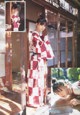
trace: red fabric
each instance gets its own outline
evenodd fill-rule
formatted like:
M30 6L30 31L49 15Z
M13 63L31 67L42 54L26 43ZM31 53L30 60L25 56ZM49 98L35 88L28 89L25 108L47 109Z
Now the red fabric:
M19 26L19 19L20 21L19 16L13 15L12 18L13 28L18 28Z

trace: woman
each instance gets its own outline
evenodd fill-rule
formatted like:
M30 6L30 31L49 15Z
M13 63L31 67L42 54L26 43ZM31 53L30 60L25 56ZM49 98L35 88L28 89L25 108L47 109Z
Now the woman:
M64 80L60 80L56 81L58 80L53 80L53 85L52 86L53 92L57 94L61 97L63 97L63 98L68 100L69 99L70 99L69 104L75 106L80 104L80 81L78 81L72 84L72 85L68 82L62 81Z
M44 17L40 16L37 21L36 23L36 27L34 32L32 33L32 37L31 37L29 42L30 46L29 48L30 54L29 64L27 77L28 81L28 98L27 105L35 107L39 107L39 106L43 105L43 101L45 84L43 83L45 83L45 79L47 71L46 61L48 58L51 59L55 56L54 55L51 48L50 43L47 36L45 38L45 35L41 35L41 33L45 34L44 30L46 29L46 21Z
M14 3L12 6L12 14L11 19L12 23L13 31L17 31L15 32L19 31L20 22L19 11L17 3Z

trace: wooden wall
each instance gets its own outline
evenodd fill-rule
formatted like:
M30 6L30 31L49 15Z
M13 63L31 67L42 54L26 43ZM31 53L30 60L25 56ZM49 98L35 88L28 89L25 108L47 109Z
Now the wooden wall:
M33 21L36 21L39 15L43 13L44 15L44 7L40 6L41 5L35 4L36 3L29 1L31 0L28 0L26 3L26 19Z

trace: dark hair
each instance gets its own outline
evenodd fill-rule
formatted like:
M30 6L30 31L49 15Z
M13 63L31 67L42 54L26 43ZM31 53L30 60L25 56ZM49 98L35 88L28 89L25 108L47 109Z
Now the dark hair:
M62 81L55 81L52 86L53 92L59 91L57 90L62 86L64 86L64 82Z
M53 84L58 80L56 78L52 78L52 84Z
M46 20L44 16L40 15L36 22L36 23L40 23L40 25L45 25L47 21Z
M18 9L18 5L15 3L12 4L12 9Z

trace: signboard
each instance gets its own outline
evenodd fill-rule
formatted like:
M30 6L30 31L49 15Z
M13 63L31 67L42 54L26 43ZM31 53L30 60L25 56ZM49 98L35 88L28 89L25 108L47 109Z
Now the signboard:
M47 2L58 8L59 6L59 0L44 0Z
M64 0L44 0L47 2L51 4L57 8L59 8L60 7L74 15L77 15L78 13L78 9L77 9L73 7L67 2Z

